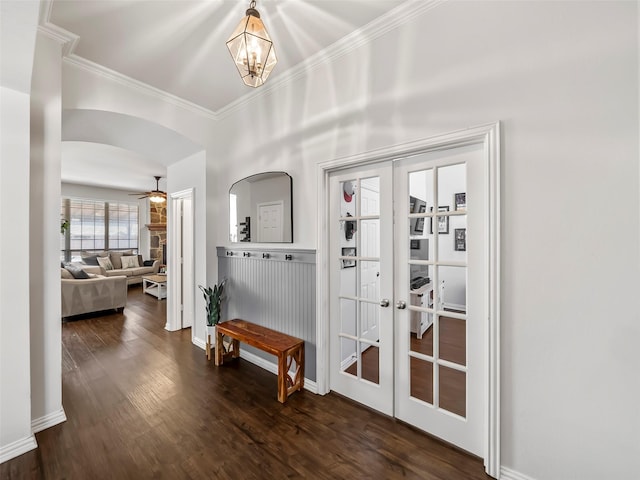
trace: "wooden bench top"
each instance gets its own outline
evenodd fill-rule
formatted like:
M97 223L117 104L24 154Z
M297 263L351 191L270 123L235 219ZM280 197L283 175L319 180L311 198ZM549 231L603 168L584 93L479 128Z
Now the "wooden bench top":
M220 333L225 334L237 339L242 342L260 349L275 355L285 352L305 342L298 338L240 319L233 319L217 324L217 329Z

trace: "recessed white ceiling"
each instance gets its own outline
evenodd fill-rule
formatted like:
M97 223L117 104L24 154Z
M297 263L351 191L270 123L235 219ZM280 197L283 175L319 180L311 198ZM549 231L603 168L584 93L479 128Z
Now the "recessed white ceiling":
M130 192L139 192L152 190L156 187L154 175L166 177L166 168L155 160L127 149L105 144L75 141L64 141L62 145L62 155L61 178L63 182L126 190ZM166 190L166 178L160 180L160 190Z
M47 21L80 37L72 53L80 57L215 112L254 90L243 84L226 47L226 41L245 14L250 1L232 0L145 0L92 0L53 0ZM401 4L407 0L258 0L256 6L274 42L279 61L267 83L292 68Z
M260 90L244 85L226 47L226 42L251 2L243 0L51 0L41 19L42 28L64 29L70 41L65 52L67 56L89 68L108 69L125 78L148 85L216 115L219 111ZM75 110L63 114L62 181L138 191L152 189L155 175L164 175L168 165L198 149L181 139L168 146L166 141L153 152L143 145L157 145L147 137L169 139L171 135L144 134L160 126L146 125L129 128L133 119L114 113ZM257 0L256 6L274 42L279 61L267 82L267 86L305 62L324 57L327 53L375 20L384 23L386 18L410 13L422 0ZM115 118L104 119L105 114Z

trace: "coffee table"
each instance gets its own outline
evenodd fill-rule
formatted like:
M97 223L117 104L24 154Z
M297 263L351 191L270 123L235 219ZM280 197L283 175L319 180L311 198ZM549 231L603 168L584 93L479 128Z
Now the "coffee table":
M149 276L144 276L142 280L143 280L143 292L155 296L159 300L167 298L166 275L151 275Z

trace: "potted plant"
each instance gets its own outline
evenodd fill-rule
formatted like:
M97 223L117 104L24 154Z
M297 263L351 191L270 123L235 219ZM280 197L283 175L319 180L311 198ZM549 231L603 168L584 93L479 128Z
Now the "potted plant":
M224 278L220 283L213 286L213 288L200 285L197 285L203 293L206 304L206 310L207 316L206 320L207 324L207 358L210 358L212 339L215 341L216 330L215 327L220 321L221 315L221 305L223 297L222 297L226 280Z

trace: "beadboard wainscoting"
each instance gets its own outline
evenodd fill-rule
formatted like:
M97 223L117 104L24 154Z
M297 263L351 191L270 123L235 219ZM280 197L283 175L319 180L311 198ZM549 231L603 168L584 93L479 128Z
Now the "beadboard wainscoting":
M316 383L316 254L314 250L303 250L295 249L279 250L256 248L232 248L218 247L218 277L227 279L222 312L224 319L240 318L305 340L305 378ZM241 346L241 356L271 371L277 371L277 365L273 356L244 344ZM245 351L250 355L242 355Z

